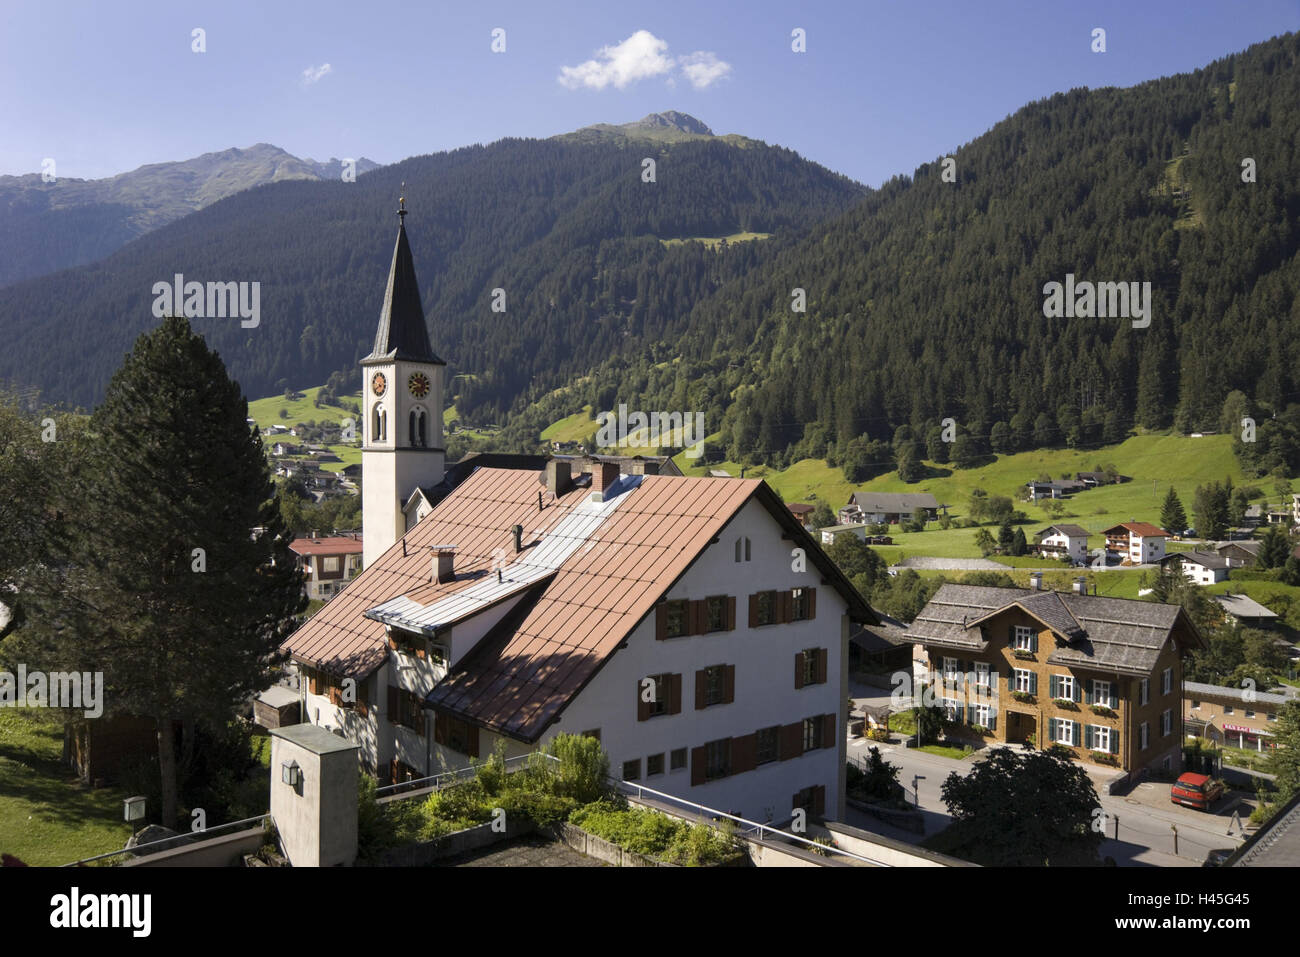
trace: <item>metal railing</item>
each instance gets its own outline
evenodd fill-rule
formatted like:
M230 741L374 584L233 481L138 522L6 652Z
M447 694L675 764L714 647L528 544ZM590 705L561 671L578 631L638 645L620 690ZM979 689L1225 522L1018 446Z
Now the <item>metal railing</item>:
M137 857L168 850L194 847L224 830L244 826L247 830L272 818L268 812L256 817L227 823L195 832L181 832L166 838L82 859L61 866L66 867L76 867L92 862L120 856ZM147 848L158 848L148 852ZM172 845L165 848L159 845Z
M729 821L736 825L736 835L761 841L792 842L817 855L835 855L879 867L891 867L892 865L830 845L821 844L771 825L752 821L692 802L636 783L611 778L610 782L617 792L643 800L645 795L652 795L657 803L665 803L692 811L695 817L708 822Z
M486 762L481 762L464 768L441 772L437 774L381 787L376 789L376 797L404 796L413 796L405 792L435 792L473 778ZM506 773L513 773L528 766L535 756L541 759L541 766L553 771L560 760L539 750L504 760Z

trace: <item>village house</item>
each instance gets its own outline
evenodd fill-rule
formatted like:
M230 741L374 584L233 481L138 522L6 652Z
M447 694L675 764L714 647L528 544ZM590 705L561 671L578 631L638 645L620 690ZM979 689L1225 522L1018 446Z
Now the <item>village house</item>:
M812 516L815 510L814 506L802 503L786 503L787 507L805 529L811 531L813 530L812 520Z
M1197 584L1212 584L1229 579L1230 570L1227 559L1214 552L1192 550L1183 552L1174 552L1167 555L1158 562L1166 570L1178 569L1189 580Z
M1166 555L1166 541L1170 534L1158 527L1144 522L1131 521L1113 526L1103 531L1106 541L1106 549L1121 556L1123 565L1158 563Z
M875 614L767 484L756 479L726 481L627 471L615 460L548 461L545 468L486 467L481 458L445 469L442 452L442 361L432 353L404 226L400 227L375 346L363 362L365 570L285 642L304 702L304 719L357 742L364 769L390 783L463 767L501 747L509 757L537 750L559 733L588 734L601 740L614 774L702 804L780 823L796 808L833 818L842 812L846 751L848 637L853 623L878 623Z
M867 537L865 525L858 523L851 523L825 527L819 531L821 544L825 546L831 545L841 537L854 537L865 542Z
M847 505L839 510L838 518L841 524L897 524L911 520L915 510L920 508L925 510L927 521L935 520L940 507L933 495L926 493L885 493L862 491L852 494Z
M1090 532L1080 526L1071 524L1056 524L1037 533L1038 542L1036 548L1043 557L1056 558L1068 558L1077 564L1087 563L1088 557L1087 543Z
M1029 500L1036 501L1047 499L1059 499L1085 490L1093 486L1079 480L1061 479L1059 480L1034 480L1026 483Z
M1262 542L1257 541L1231 541L1219 545L1216 550L1217 554L1226 560L1230 568L1237 567L1253 567L1257 561Z
M1188 735L1204 737L1214 742L1240 748L1262 751L1273 747L1279 713L1288 700L1284 695L1224 686L1187 682L1183 687L1184 715Z
M295 538L290 544L290 548L297 557L297 563L304 575L304 588L309 599L327 601L339 592L346 583L358 573L361 567L363 549L362 536L348 536L318 537Z
M1083 594L1081 583L1076 592L943 584L908 628L909 637L923 647L924 671L934 676L935 691L956 735L1009 745L1029 741L1041 749L1057 743L1084 761L1135 773L1148 769L1173 770L1181 768L1182 716L1180 701L1184 655L1205 645L1202 637L1180 606Z
M1266 627L1274 622L1278 617L1276 613L1245 594L1228 594L1210 596L1224 611L1229 616L1241 624L1251 627Z

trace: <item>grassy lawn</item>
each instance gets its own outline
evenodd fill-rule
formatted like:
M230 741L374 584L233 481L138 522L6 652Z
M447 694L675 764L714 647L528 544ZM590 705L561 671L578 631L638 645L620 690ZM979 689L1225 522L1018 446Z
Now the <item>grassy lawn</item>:
M538 436L545 441L583 441L597 431L599 426L592 414L592 409L590 405L585 405L582 411L569 416L550 425Z
M960 760L970 756L973 752L973 748L967 747L961 748L944 746L931 744L922 746L918 750L932 754L949 758Z
M687 242L699 242L710 247L716 247L724 238L729 244L740 242L765 239L770 237L771 233L739 232L723 237L694 237L659 240L665 246L670 246Z
M114 787L91 789L82 787L71 770L61 763L63 727L55 713L34 709L0 709L0 851L14 855L31 866L54 866L122 848L132 830L122 819L125 791Z
M257 422L259 429L264 430L274 424L292 428L306 421L324 421L341 422L349 418L356 420L355 413L338 405L326 404L318 408L313 404L322 386L301 390L303 398L287 401L283 395L253 400L248 403L249 416ZM320 463L323 471L341 472L345 466L361 463L362 451L360 447L361 423L356 421L358 444L326 445L329 450L339 457L342 461ZM282 437L264 436L263 440L267 447L281 440L298 445L300 440L287 435ZM345 400L361 403L361 393L345 396ZM285 418L280 417L281 410L285 411Z

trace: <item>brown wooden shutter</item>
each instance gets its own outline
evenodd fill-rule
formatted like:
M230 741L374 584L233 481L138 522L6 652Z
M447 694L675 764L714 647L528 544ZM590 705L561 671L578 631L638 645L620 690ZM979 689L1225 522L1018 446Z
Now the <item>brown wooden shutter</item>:
M742 736L731 738L732 766L732 773L737 774L754 770L756 766L756 732Z
M395 638L391 633L387 639L388 646L390 650L397 650L398 646L397 642Z
M667 604L662 602L656 606L655 635L656 640L663 640L667 638Z
M332 683L328 687L328 694L331 704L339 707L342 703L341 687Z
M696 710L700 710L706 707L707 674L705 670L699 670L695 672L695 706Z
M759 622L759 595L756 593L750 595L748 601L749 610L748 613L748 626L752 628L757 626Z
M810 621L816 617L816 588L805 588L807 596L807 617Z
M636 683L636 695L637 717L638 722L648 720L649 716L650 705L645 699L643 683L644 679L639 679Z
M389 684L387 698L387 712L388 718L391 723L398 723L399 713L398 714L399 706L399 688Z
M394 784L398 783L399 771L399 762L397 758L393 758L391 762L389 771L390 783Z
M313 671L309 673L309 691L313 694L319 694L319 680L317 672Z
M796 653L795 658L795 677L794 686L796 690L804 687L804 674L805 652L801 651Z
M838 733L839 723L837 714L827 714L822 716L822 747L827 748L836 747L838 743Z
M814 814L819 817L824 817L825 811L825 785L817 785L814 789Z
M477 726L468 725L468 757L476 758L480 756L480 730Z
M706 777L707 747L702 746L691 749L691 786L699 785L705 783Z
M668 714L677 714L681 713L682 674L677 673L670 675L669 702Z
M687 632L692 635L704 634L707 629L707 600L691 600L689 604L690 627Z
M781 619L782 623L789 623L794 620L793 613L793 590L786 590L779 593L783 608L783 613Z
M726 600L725 621L724 625L726 630L730 631L736 628L736 596L728 596Z
M828 649L823 648L818 650L817 673L817 683L825 683L827 680L828 654Z
M723 665L723 703L733 703L735 695L735 665Z
M780 749L780 760L784 761L801 756L803 752L803 722L799 721L788 725L782 726L780 736L781 740Z

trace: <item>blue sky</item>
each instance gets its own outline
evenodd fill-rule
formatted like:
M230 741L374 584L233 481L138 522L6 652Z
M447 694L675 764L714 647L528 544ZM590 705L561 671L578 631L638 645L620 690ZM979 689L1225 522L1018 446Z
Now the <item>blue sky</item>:
M1300 25L1300 0L1233 2L972 2L714 3L686 0L652 2L384 3L223 0L219 3L79 0L49 4L0 0L0 174L38 172L44 156L55 158L59 177L102 177L157 162L266 141L315 159L366 156L384 163L506 136L548 136L597 122L626 122L665 108L691 113L720 133L737 132L783 146L873 186L974 138L1029 101L1075 87L1121 86L1192 69ZM206 30L206 53L192 53L191 30ZM791 30L806 30L806 53L791 51ZM1106 29L1106 53L1091 52L1091 32ZM491 52L493 28L505 29L505 53Z

